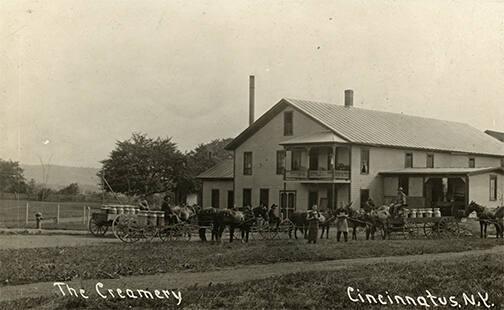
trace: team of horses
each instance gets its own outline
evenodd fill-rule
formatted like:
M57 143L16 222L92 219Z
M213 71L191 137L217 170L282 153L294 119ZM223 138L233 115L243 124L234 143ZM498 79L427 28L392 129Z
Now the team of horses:
M212 240L221 241L225 227L229 227L230 243L234 238L235 229L240 231L242 241L248 242L251 229L256 225L265 223L274 229L278 228L284 216L276 205L269 208L265 206L253 207L246 207L238 209L197 208L189 206L173 206L165 207L165 216L170 224L174 224L182 222L195 224L199 226L199 236L202 241L207 241L206 230L210 228ZM366 211L362 209L357 210L351 207L352 202L338 209L321 212L320 223L321 233L320 238L329 238L329 230L332 224L342 212L347 213L347 220L352 232L352 239L357 240L357 228L363 228L367 239L375 239L375 233L380 231L383 239L390 238L392 215L390 209L392 205L385 205ZM490 224L495 226L497 238L504 238L504 207L499 207L491 210L472 201L466 206L464 214L465 218L475 211L480 224L481 238L487 238L487 228ZM288 217L293 226L289 232L289 239L293 235L296 240L298 229L306 239L308 225L307 216L308 211L288 213Z

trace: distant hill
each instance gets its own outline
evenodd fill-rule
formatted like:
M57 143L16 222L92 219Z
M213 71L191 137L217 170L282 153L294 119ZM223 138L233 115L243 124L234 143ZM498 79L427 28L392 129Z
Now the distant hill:
M48 169L48 182L47 186L54 189L59 189L72 183L78 183L82 191L99 191L99 179L96 175L100 169L97 168L75 167L52 165L48 165L46 169ZM31 165L23 164L21 165L24 170L24 175L26 180L30 180L32 178L38 183L43 183L43 170L41 165Z

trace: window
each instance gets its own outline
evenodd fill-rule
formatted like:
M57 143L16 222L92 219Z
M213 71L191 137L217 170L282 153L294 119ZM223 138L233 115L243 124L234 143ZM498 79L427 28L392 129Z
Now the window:
M469 164L468 162L469 168L475 168L475 158L469 158Z
M300 150L293 150L292 153L291 164L292 170L297 171L301 169L301 156L302 154Z
M259 199L260 203L266 206L270 205L269 204L269 189L261 188L260 191L260 195Z
M284 136L292 136L293 134L293 112L291 111L287 111L285 112L284 113Z
M427 154L426 167L429 168L434 168L434 155L432 154Z
M405 168L412 168L413 166L413 154L411 153L406 153L405 156Z
M228 192L227 190L227 208L232 208L234 205L234 192L233 190L229 190Z
M220 204L219 191L218 189L212 189L211 194L211 199L212 207L215 208L220 208Z
M281 150L276 152L276 174L279 175L283 175L285 171L285 162L286 152L283 150Z
M490 195L489 200L492 201L496 201L497 199L497 176L495 175L491 175L490 178L490 185L489 183Z
M243 174L246 175L252 175L252 152L244 152L243 163Z
M252 199L251 189L249 188L244 188L243 191L243 206L252 206L252 204L251 197Z
M361 174L369 174L369 149L361 149L361 165L360 170Z

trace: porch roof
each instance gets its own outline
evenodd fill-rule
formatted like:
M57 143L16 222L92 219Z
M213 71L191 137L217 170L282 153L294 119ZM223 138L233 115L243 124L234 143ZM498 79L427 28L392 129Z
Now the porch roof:
M316 144L339 143L349 143L330 131L321 131L323 132L318 132L306 135L296 137L279 143L281 145L289 145L310 144Z
M382 171L378 174L385 175L393 176L402 175L475 175L484 173L495 172L504 173L504 168L500 167L483 167L481 168L406 168L398 170L386 171Z

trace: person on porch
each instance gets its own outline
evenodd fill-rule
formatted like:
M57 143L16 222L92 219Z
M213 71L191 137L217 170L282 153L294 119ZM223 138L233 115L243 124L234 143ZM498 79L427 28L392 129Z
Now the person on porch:
M308 243L314 243L314 245L317 241L319 228L319 222L321 218L317 205L313 205L312 209L308 211L306 218L306 219L308 223Z

